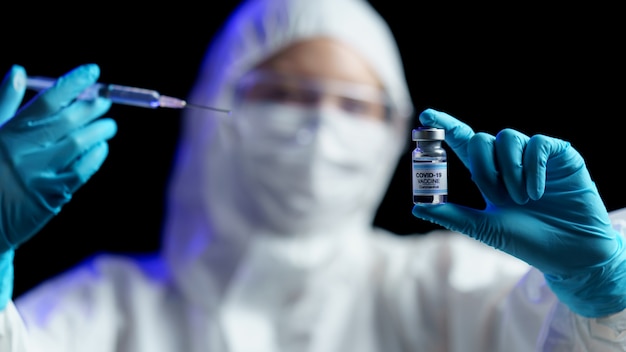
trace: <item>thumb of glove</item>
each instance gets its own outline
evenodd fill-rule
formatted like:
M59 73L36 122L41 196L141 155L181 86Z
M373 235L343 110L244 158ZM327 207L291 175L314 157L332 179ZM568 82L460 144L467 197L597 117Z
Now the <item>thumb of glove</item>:
M483 230L487 227L493 226L493 224L489 224L489 214L482 211L460 205L450 203L440 204L441 205L418 204L413 207L412 214L417 217L422 219L442 226L450 230L466 234L491 246L498 248L497 243L493 243L494 238L478 238L482 234L486 234Z
M1 126L14 116L21 103L25 93L26 87L26 73L24 68L15 64L5 76L0 86L0 126Z

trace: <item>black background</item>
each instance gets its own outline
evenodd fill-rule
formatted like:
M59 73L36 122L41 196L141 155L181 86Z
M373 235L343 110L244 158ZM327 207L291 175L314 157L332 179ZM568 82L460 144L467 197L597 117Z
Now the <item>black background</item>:
M609 210L626 206L622 174L623 152L622 111L624 87L623 21L616 18L620 9L569 5L565 7L482 7L471 6L457 7L375 0L371 2L388 21L401 49L408 81L417 111L430 107L445 111L465 121L477 131L495 133L510 126L527 134L541 133L569 140L583 155ZM0 38L0 70L6 73L12 64L20 64L32 75L58 76L83 63L94 62L101 66L101 82L155 89L166 95L185 97L193 82L205 50L213 35L238 3L231 0L217 4L193 2L150 3L148 10L131 3L86 4L76 7L64 7L56 3L44 5L3 5ZM110 143L110 155L100 171L74 195L74 199L37 235L18 249L15 260L15 296L97 252L146 253L159 248L164 195L179 129L179 112L171 110L151 110L115 105L107 115L116 119L120 131ZM375 221L379 225L402 235L426 232L436 227L411 217L410 143ZM449 201L482 208L483 203L467 172L449 152Z

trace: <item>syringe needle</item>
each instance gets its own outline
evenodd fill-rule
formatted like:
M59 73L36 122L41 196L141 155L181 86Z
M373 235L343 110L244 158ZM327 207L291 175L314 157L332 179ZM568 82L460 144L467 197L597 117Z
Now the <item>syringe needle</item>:
M186 103L186 107L196 108L201 109L209 110L219 112L225 113L230 115L231 111L232 110L218 108L206 106L199 105Z
M167 108L182 109L188 107L209 110L223 113L230 114L230 110L219 108L200 105L192 104L187 103L185 100L168 96L160 95L159 100L159 106L162 107Z

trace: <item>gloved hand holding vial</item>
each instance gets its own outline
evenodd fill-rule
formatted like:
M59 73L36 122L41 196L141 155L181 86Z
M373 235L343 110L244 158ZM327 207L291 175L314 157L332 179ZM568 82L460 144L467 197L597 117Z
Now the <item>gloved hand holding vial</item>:
M469 170L486 203L486 209L480 210L449 203L434 208L417 203L413 209L413 215L467 235L524 261L541 271L557 296L575 312L586 317L604 316L626 308L626 249L622 235L613 228L604 204L580 154L566 141L543 135L528 136L512 129L501 130L496 136L481 132L476 134L471 127L443 112L427 109L419 115L420 122L426 126L444 129L446 142Z

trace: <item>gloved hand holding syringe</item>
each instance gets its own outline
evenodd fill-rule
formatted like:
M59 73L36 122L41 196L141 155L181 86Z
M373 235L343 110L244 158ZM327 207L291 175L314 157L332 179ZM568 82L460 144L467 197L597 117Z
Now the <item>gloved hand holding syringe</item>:
M93 99L99 96L110 99L114 103L149 108L165 108L182 109L188 107L204 109L229 114L231 110L187 103L185 100L163 95L154 90L125 86L110 84L96 83L79 95L77 99ZM27 80L27 88L38 91L50 88L55 84L56 79L47 77L29 77Z

